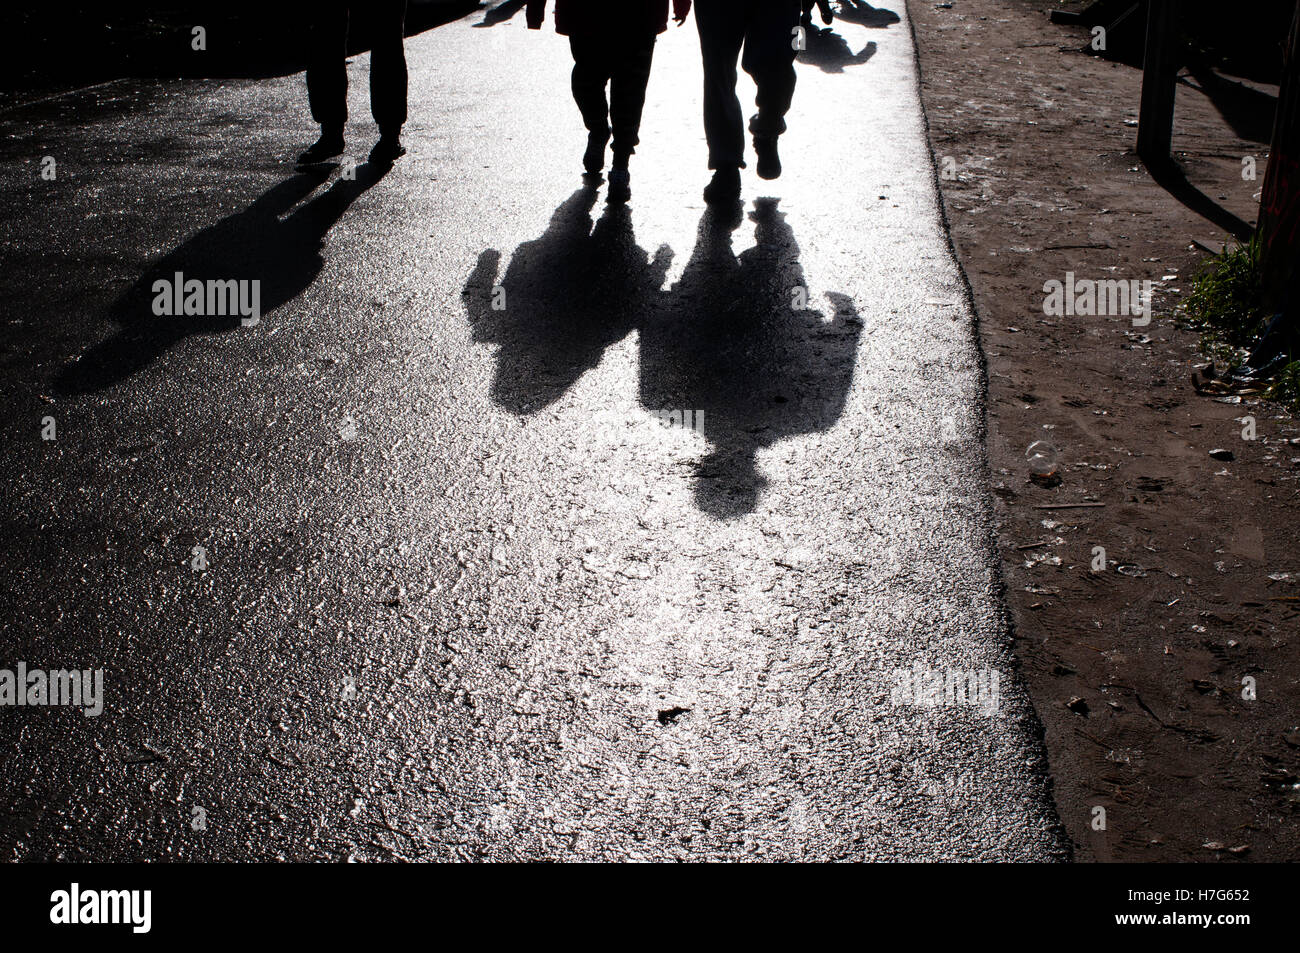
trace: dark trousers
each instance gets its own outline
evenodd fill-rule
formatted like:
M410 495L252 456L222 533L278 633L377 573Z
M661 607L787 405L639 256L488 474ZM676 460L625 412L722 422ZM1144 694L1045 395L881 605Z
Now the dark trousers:
M372 52L370 78L372 116L383 132L396 132L407 119L407 69L404 54L404 23L407 0L369 0L364 4L338 0L310 0L310 52L306 78L312 118L324 128L341 128L347 120L347 77L346 66L349 13L353 12L367 30Z
M631 34L624 36L573 35L569 39L574 62L571 84L573 96L589 133L609 136L612 128L614 156L630 156L639 142L639 132L656 39L654 34L644 35ZM609 88L608 102L605 95L607 84Z
M744 130L742 109L736 92L737 64L743 46L741 65L757 84L757 113L750 122L750 131L760 137L778 136L786 130L785 117L790 107L796 83L795 61L795 29L800 26L801 0L696 0L694 7L701 43L704 71L704 122L709 151L709 169L744 165Z

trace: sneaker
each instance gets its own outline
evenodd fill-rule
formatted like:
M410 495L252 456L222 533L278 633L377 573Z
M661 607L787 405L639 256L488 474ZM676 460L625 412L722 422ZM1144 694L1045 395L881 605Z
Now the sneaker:
M758 160L756 170L760 178L770 180L778 178L783 173L778 150L776 137L761 137L756 135L753 140L754 148Z
M605 148L610 138L608 134L594 133L589 133L587 147L583 157L583 164L586 172L592 174L600 173L604 169Z
M318 140L298 157L298 163L304 165L316 164L341 155L345 147L345 141L341 130L323 130Z
M387 165L406 154L407 150L401 142L398 133L382 133L380 138L373 147L369 155L369 162L379 165Z
M711 181L704 191L704 200L710 204L720 204L737 200L741 193L741 181L739 168L732 166L727 166L716 170Z
M607 201L616 204L625 203L631 199L630 180L630 171L625 168L614 168L608 174L609 187Z

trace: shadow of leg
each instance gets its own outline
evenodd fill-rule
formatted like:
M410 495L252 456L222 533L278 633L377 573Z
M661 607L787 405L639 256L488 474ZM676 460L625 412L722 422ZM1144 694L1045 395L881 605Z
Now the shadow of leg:
M620 205L607 205L599 221L593 223L592 214L598 191L586 185L557 208L544 235L517 247L503 276L499 251L483 251L461 294L475 340L496 345L497 368L492 390L493 401L518 416L531 414L558 401L587 371L599 364L607 348L622 339L635 327L662 283L672 253L662 248L653 261L636 245L629 209Z
M66 395L100 390L144 370L172 346L190 336L226 333L241 327L242 315L229 307L225 293L231 282L256 288L259 320L311 286L322 266L320 251L324 236L357 197L380 180L386 170L362 164L353 178L339 178L331 187L302 205L298 205L331 175L328 167L304 170L268 190L244 210L205 228L157 261L110 308L108 316L118 327L114 334L59 370L53 389ZM169 303L179 294L186 307L178 310ZM181 293L173 288L180 281Z
M768 482L757 468L757 453L787 437L828 430L841 415L852 379L861 324L850 298L830 294L836 312L828 319L810 305L797 243L775 199L762 199L752 214L757 245L736 257L732 249L733 233L739 222L728 213L707 211L700 222L695 249L678 283L666 294L663 307L641 330L641 403L654 414L689 414L712 449L698 464L695 491L697 507L717 519L732 519L754 511Z

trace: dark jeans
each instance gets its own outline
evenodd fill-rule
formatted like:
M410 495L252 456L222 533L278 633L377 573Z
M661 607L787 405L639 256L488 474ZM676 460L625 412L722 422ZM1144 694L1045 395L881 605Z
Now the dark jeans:
M612 130L614 155L632 155L639 140L639 132L656 39L655 34L633 35L625 37L616 36L576 35L569 37L574 63L572 78L572 93L589 133L608 136ZM606 102L606 85L610 88Z
M346 65L349 13L353 12L367 30L372 52L370 78L371 113L382 132L397 132L407 118L407 72L403 41L407 0L369 0L365 3L353 3L346 0L310 0L310 52L306 77L312 118L324 128L342 128L347 118L347 80Z
M801 0L696 0L694 7L701 43L704 71L704 122L709 151L709 169L744 166L744 130L742 109L736 92L737 62L743 46L741 65L757 84L757 113L750 122L750 131L760 137L777 136L786 130L785 116L790 107L796 83L795 61L795 30L800 24Z

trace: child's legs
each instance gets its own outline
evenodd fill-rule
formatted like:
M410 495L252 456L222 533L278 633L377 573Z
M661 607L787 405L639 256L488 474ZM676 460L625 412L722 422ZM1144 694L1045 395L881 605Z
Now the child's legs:
M608 137L610 132L609 121L609 111L605 90L610 77L610 61L607 43L598 37L575 35L570 37L570 46L574 61L571 83L573 96L589 133Z
M639 133L656 40L652 33L649 37L634 37L618 44L614 54L614 66L610 86L610 113L612 122L614 159L617 166L626 167L626 158L633 154L639 141Z

